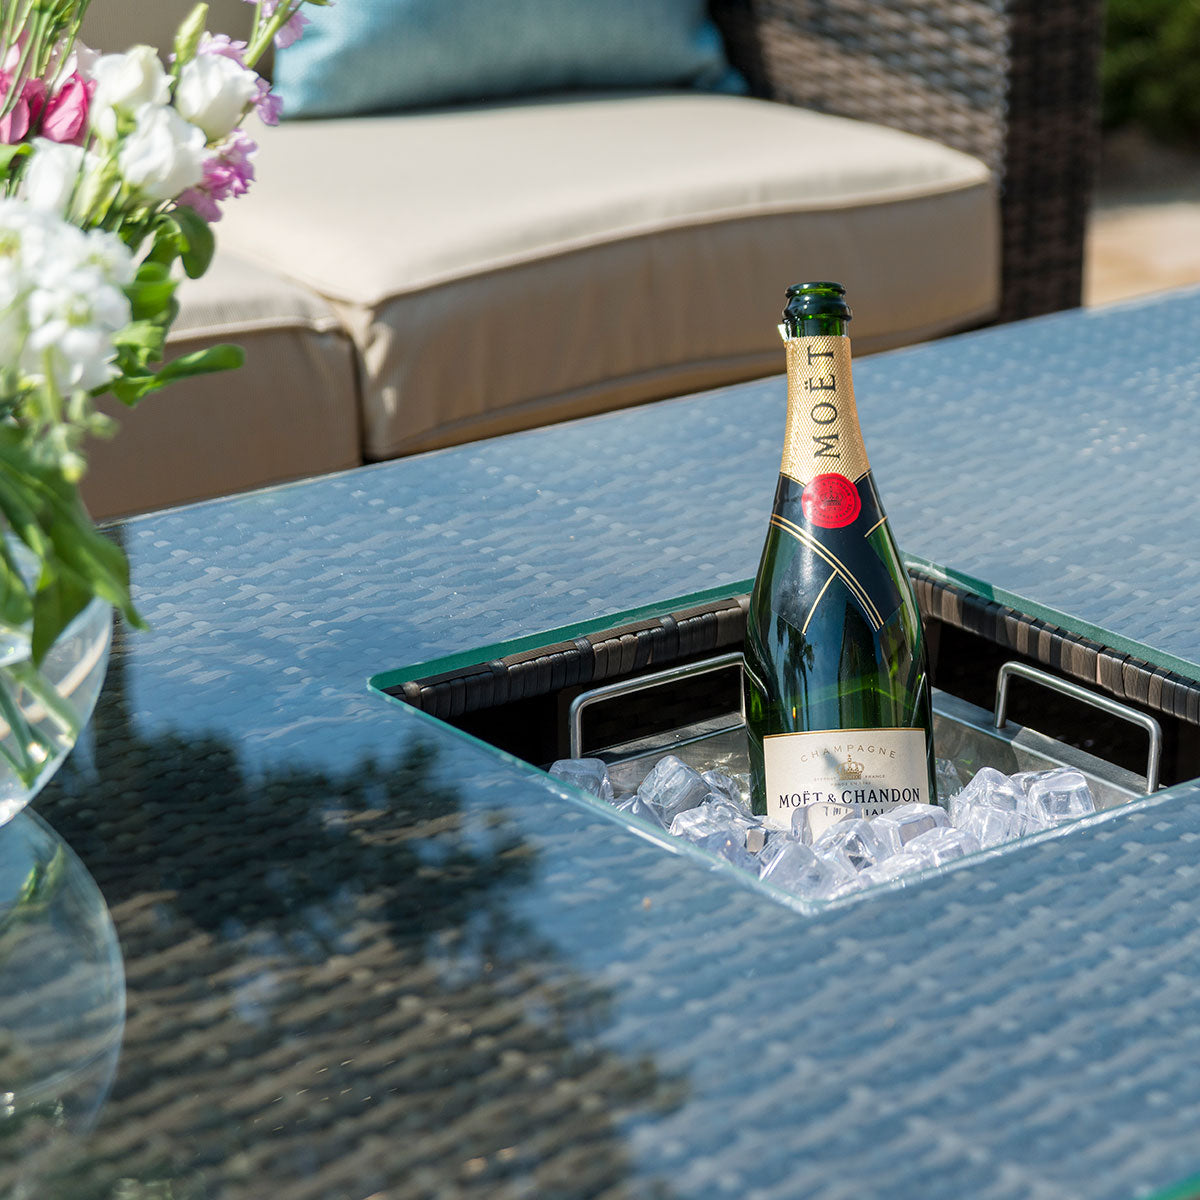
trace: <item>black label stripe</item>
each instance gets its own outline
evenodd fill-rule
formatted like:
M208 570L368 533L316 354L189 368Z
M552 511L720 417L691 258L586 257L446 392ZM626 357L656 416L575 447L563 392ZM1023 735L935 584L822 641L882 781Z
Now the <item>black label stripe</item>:
M882 626L883 618L866 590L853 573L835 554L804 529L782 516L775 517L786 530L804 545L817 553L842 576L847 585L867 612L871 616Z
M825 561L843 581L863 609L874 631L881 629L883 625L883 620L871 599L857 579L837 558L810 535L784 518L774 514L770 523L790 535Z
M802 636L806 635L810 624L815 614L820 602L830 585L838 575L837 571L833 571L828 578L815 599L802 627L801 632Z

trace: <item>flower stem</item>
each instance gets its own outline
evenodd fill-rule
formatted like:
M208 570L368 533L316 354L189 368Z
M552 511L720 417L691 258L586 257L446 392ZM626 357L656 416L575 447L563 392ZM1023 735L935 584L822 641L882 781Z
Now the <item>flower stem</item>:
M36 12L34 27L20 47L17 66L11 75L9 88L0 111L0 119L10 114L20 99L26 82L26 69L32 49L44 34L45 15L39 8ZM34 10L32 0L28 1L19 20L19 28L15 40L19 42L20 35L26 32L30 12ZM3 48L5 60L13 43L9 41Z
M58 892L64 881L67 865L64 849L61 845L56 847L50 860L44 863L38 862L28 872L15 902L0 918L0 935L7 933L20 921L30 918L45 910L49 902Z
M33 747L40 747L48 755L51 749L35 732L26 719L16 698L22 684L13 676L13 667L0 668L0 716L8 725L12 736L13 750L0 742L0 756L8 760L18 777L26 788L32 788L45 761L38 762L32 753ZM12 684L16 684L16 690L12 690Z
M3 25L0 34L0 65L5 61L12 46L24 29L33 6L33 0L26 0L23 5L15 3L4 6Z
M43 353L44 386L36 390L36 396L40 403L42 419L49 428L61 423L62 399L55 381L54 360L54 349L49 347Z
M82 724L74 707L64 699L55 686L27 659L0 669L0 673L6 672L35 699L56 722L73 743L82 731Z
M54 39L47 45L43 61L39 63L38 73L44 77L52 62L55 63L54 76L46 79L49 92L54 92L62 78L62 70L70 55L77 37L84 16L92 0L75 0L69 13L62 18Z
M244 56L244 62L247 67L253 68L270 46L277 33L303 6L304 0L280 0L271 16L264 23L263 18L263 2L259 0L257 5L252 40Z

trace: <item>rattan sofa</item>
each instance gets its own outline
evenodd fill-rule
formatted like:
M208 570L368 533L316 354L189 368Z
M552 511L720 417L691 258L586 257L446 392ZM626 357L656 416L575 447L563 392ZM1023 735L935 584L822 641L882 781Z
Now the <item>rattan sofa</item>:
M208 277L185 285L172 343L180 352L224 340L245 345L248 365L235 374L189 381L125 414L120 438L96 448L85 494L96 515L120 514L211 496L761 376L781 369L774 323L783 286L801 275L843 277L856 300L855 351L869 352L979 325L1073 306L1079 302L1084 226L1096 151L1100 0L1040 6L1029 1L714 0L710 9L753 96L562 96L441 111L287 123L264 134L255 191L230 207L217 231L220 250ZM190 0L94 0L84 36L104 50L141 40L164 46ZM602 153L577 153L575 191L554 208L560 178L541 160L590 135ZM649 138L614 204L597 209L591 195L626 168L611 144ZM253 10L239 0L215 0L210 25L236 34ZM485 149L478 206L460 204L469 176L454 173ZM494 215L527 204L518 248ZM323 168L347 144L359 172ZM842 153L869 161L830 172L828 158ZM827 175L845 192L815 196ZM872 194L881 161L893 175ZM395 162L402 188L380 171Z
M1085 226L1099 147L1099 63L1103 24L1101 0L787 0L714 0L710 7L723 32L729 53L760 96L900 128L966 151L990 165L1001 182L1002 292L996 320L1006 321L1076 306L1080 303Z

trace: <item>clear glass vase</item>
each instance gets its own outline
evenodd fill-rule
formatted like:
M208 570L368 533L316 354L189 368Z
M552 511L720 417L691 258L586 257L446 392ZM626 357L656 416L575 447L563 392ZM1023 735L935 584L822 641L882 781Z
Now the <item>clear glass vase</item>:
M95 598L65 629L38 667L31 662L29 629L0 629L0 827L7 823L27 805L65 759L90 716L104 678L112 635L112 609L108 603Z
M7 1200L35 1200L76 1195L72 1182L73 1161L84 1151L84 1135L92 1127L111 1088L119 1058L125 1019L125 981L118 936L103 897L87 870L58 834L30 808L0 829L0 1196Z
M66 758L91 715L105 674L112 635L112 609L107 603L94 600L69 624L38 667L31 662L29 630L0 629L0 1197L28 1200L44 1195L43 1181L66 1166L80 1135L91 1126L109 1090L118 1058L124 1022L124 974L116 932L100 891L84 867L61 838L33 812L21 812Z

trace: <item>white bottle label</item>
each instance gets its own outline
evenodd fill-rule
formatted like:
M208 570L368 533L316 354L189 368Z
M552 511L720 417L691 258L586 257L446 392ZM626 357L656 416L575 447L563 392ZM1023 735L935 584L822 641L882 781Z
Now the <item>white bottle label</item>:
M822 805L830 823L842 815L844 806L856 804L861 815L870 818L902 804L934 802L929 790L924 729L909 728L861 730L825 730L766 736L763 742L767 809L766 824L774 828L791 829L793 812L807 804Z

